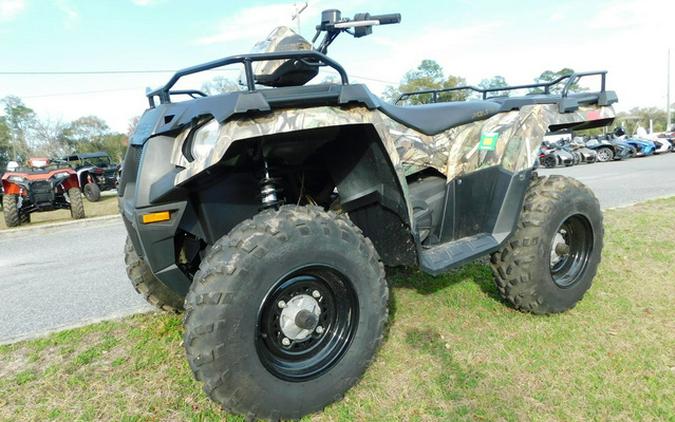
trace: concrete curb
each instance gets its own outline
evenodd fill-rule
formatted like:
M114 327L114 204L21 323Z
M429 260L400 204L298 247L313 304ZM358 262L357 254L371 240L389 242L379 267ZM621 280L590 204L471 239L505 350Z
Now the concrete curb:
M139 309L117 312L101 317L87 318L72 324L67 324L28 334L23 334L16 336L3 339L0 340L0 346L47 337L52 334L63 331L83 327L102 322L111 321L118 321L135 315L153 313L161 313L158 310L150 307L139 308Z
M603 211L615 210L620 209L628 208L636 205L640 205L644 204L648 202L667 199L675 197L675 195L671 194L666 195L658 196L642 200L616 206L612 207L604 208Z
M0 230L0 236L20 235L27 234L31 232L48 230L56 228L74 225L78 225L85 226L110 220L121 219L119 214L87 218L80 220L75 220L43 224L39 224L31 226L20 227Z

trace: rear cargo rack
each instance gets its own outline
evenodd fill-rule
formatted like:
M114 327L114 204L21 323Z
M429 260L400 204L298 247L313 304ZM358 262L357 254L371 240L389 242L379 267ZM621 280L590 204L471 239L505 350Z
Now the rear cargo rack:
M246 77L247 90L253 93L256 89L252 65L253 62L289 59L295 59L316 66L328 66L336 70L340 76L342 85L350 84L345 69L341 65L320 52L311 50L306 51L298 51L263 53L255 53L232 56L179 70L173 76L165 85L157 89L148 91L145 95L148 97L151 109L155 107L155 97L158 97L161 104L171 103L171 95L187 95L193 98L208 96L204 93L196 90L181 90L171 91L171 89L182 77L237 63L243 64Z
M403 93L399 96L395 103L396 104L409 98L418 95L431 95L433 104L439 102L439 95L443 93L468 90L481 93L483 100L503 97L497 96L488 97L488 93L524 89L543 88L543 95L551 95L551 87L558 84L567 78L567 80L560 94L561 98L568 97L570 88L582 78L589 76L601 76L601 85L599 93L602 94L606 92L606 77L607 71L592 71L590 72L580 72L562 76L550 82L511 86L490 88L481 88L473 86L464 86L448 88L424 90L415 92Z

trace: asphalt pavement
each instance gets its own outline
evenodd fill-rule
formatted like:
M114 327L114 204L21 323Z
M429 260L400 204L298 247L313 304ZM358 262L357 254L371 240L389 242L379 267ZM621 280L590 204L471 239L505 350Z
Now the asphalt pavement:
M559 174L576 178L591 188L598 198L603 209L626 206L651 199L675 195L675 153L666 153L660 155L634 158L624 161L616 161L604 163L584 164L566 168L546 169L539 170L539 174Z
M0 232L0 297L0 344L25 338L38 336L60 329L123 316L153 309L133 289L126 275L123 263L123 249L126 233L120 218L83 223L77 223L50 228L40 228Z
M123 262L124 226L119 218L80 222L49 228L34 228L0 232L0 299L0 344L42 335L60 329L152 310L133 289L126 275ZM619 207L654 198L675 195L675 152L666 155L628 160L624 162L603 163L548 170L540 170L540 174L561 174L577 178L591 187L598 197L603 208Z

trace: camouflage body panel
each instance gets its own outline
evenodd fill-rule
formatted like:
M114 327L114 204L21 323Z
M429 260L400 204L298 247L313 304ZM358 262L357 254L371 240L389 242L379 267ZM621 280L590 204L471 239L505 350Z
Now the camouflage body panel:
M510 172L518 172L533 167L537 158L537 152L545 134L551 125L572 125L594 120L614 118L613 107L589 106L580 108L575 112L560 114L557 104L538 104L525 106L518 110L497 114L488 119L455 127L433 136L422 134L393 120L379 110L370 110L362 106L342 107L332 107L326 106L302 109L281 109L263 116L234 118L222 125L216 145L206 159L188 162L183 155L181 146L188 131L178 136L174 145L174 164L186 168L176 176L175 183L180 184L219 162L234 142L267 135L327 127L360 124L371 124L376 129L391 160L407 199L407 189L406 176L423 169L431 167L446 175L449 183L455 178L488 167L499 165Z
M312 45L290 28L285 26L281 26L274 29L265 40L256 43L250 53L264 53L290 51L297 51L312 50ZM273 60L271 61L261 61L253 63L253 73L256 75L271 75L275 70L286 62L286 60Z

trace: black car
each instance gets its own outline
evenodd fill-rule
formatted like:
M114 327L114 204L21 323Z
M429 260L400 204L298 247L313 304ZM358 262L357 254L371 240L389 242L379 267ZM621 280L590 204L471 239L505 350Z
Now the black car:
M631 158L634 154L633 148L625 142L619 141L606 136L599 137L588 139L585 144L587 148L595 150L597 154L597 161L602 162L606 162L614 160L621 160Z
M102 191L116 190L118 182L118 174L119 165L114 163L108 153L104 152L94 152L92 153L76 153L62 158L61 161L65 162L73 168L77 173L79 185L86 198L92 202L99 201Z

